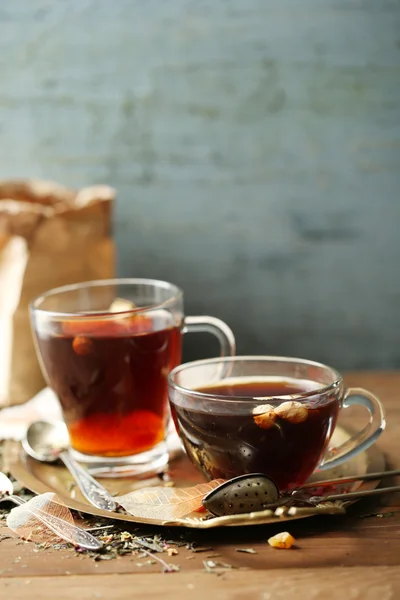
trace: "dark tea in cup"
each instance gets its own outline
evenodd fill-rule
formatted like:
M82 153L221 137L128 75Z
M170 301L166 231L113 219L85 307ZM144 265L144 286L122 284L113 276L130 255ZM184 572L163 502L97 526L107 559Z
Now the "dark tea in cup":
M280 489L286 490L300 486L312 473L317 459L321 458L337 420L341 398L334 394L325 399L314 398L305 406L284 397L278 406L272 399L279 396L288 397L318 389L318 383L305 380L264 380L251 382L241 381L197 388L199 392L217 397L266 398L246 414L237 414L233 406L231 413L214 411L212 417L199 411L174 406L172 413L179 430L187 452L209 479L230 479L239 473L266 473L274 479ZM274 402L274 406L265 402Z
M47 376L60 401L72 446L79 453L90 456L101 456L106 458L130 456L151 450L165 439L165 431L169 413L167 398L167 376L171 369L181 362L181 335L180 326L173 326L168 312L160 316L160 310L156 318L152 316L133 315L117 319L62 321L57 329L47 336L38 335L37 342Z
M169 377L169 394L172 416L189 458L210 479L228 479L248 473L263 473L271 477L283 492L302 486L316 468L323 469L340 463L372 443L384 428L383 410L378 400L369 391L357 389L346 390L340 375L332 369L318 363L296 359L273 357L234 357L229 359L214 359L189 363L176 367ZM371 424L344 445L326 451L336 424L340 409L356 403L365 406L371 413Z

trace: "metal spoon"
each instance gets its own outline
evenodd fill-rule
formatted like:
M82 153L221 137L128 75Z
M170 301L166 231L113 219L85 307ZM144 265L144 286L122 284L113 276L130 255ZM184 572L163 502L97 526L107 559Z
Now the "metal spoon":
M107 490L76 462L69 450L69 442L68 433L65 425L61 422L56 422L36 421L29 426L22 442L22 446L27 454L38 461L47 462L53 462L60 459L71 473L85 498L94 506L107 511L115 511L117 506L114 500Z
M400 485L383 488L377 488L370 490L358 491L346 493L328 495L326 496L312 496L306 501L312 505L328 502L332 502L340 500L346 501L356 499L394 492L400 492Z
M346 476L334 479L324 480L320 481L316 480L303 484L302 487L295 491L301 491L306 489L336 485L348 483L359 481L367 481L394 477L400 475L400 469L396 469L398 470L385 471L352 476Z
M102 542L98 540L88 532L59 518L53 514L48 516L45 511L38 509L29 510L28 505L27 510L50 529L56 533L60 531L65 535L72 532L71 537L76 544L84 548L92 550L97 550L103 547ZM18 496L14 495L13 483L4 473L0 472L0 503L10 501L18 505L22 505L27 502Z

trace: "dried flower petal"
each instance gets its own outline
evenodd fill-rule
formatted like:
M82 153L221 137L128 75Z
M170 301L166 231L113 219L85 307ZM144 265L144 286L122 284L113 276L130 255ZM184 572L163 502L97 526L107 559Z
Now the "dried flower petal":
M263 429L270 429L274 424L276 420L277 416L274 411L274 407L268 404L258 406L253 409L253 419L256 425Z
M93 350L94 346L93 341L89 338L81 336L78 336L73 339L72 346L75 353L80 356L85 356L90 354Z
M268 539L268 544L272 547L282 549L290 549L296 541L290 533L286 532L281 532L272 537Z
M281 418L286 420L293 424L301 423L307 419L308 415L308 411L307 407L303 404L299 402L293 401L288 401L283 403L274 409L275 414Z
M136 305L132 302L129 300L121 298L115 298L113 302L111 304L109 308L109 311L113 313L123 312L135 309Z

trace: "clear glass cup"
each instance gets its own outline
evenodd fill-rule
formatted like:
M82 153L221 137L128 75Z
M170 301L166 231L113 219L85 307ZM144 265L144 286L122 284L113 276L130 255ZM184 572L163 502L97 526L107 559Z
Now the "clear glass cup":
M184 317L183 308L183 292L171 283L145 279L116 279L86 282L50 290L34 300L30 307L33 332L38 358L46 380L59 398L70 439L72 452L79 461L88 463L104 475L137 474L163 469L168 460L166 441L170 417L167 388L167 380L170 370L181 363L182 334L193 331L205 331L214 334L220 342L221 355L232 355L235 351L235 342L232 330L223 322L211 316Z
M272 477L283 492L302 485L315 469L322 470L337 466L368 447L379 437L385 426L384 410L380 402L370 391L359 388L345 388L342 377L337 371L320 363L294 358L262 356L238 356L195 361L176 367L169 375L169 396L174 422L190 459L209 479L228 479L248 473L260 472ZM356 404L366 407L370 415L369 424L338 447L327 448L340 411Z

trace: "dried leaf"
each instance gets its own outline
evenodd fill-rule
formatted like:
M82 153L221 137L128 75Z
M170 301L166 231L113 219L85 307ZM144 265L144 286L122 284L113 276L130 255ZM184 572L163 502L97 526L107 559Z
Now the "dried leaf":
M162 487L144 488L119 497L114 498L127 512L136 517L161 520L173 520L182 517L199 508L202 504L203 497L225 481L221 479L217 479L210 482L187 488L166 488Z
M75 545L78 545L85 548L98 549L103 545L89 533L82 529L75 526L71 512L54 493L48 492L43 494L36 496L27 502L11 510L7 518L7 526L18 535L25 539L43 543L50 543L59 542L60 538Z
M193 547L192 550L193 553L198 553L205 552L213 550L213 548L211 547Z

